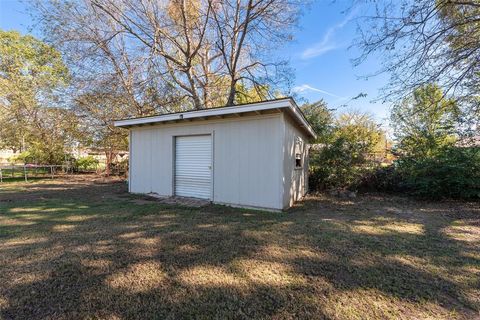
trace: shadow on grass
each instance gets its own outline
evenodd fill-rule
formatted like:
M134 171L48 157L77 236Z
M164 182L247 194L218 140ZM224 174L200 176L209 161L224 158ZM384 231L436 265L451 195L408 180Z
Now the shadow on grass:
M474 273L467 274L466 269L480 268L480 262L475 255L479 246L453 240L444 231L455 221L441 208L427 206L428 214L417 212L410 207L375 200L378 207L365 210L363 200L339 202L334 199L315 199L285 213L271 213L212 206L199 209L180 208L150 203L139 205L118 185L88 185L68 190L66 198L53 187L40 190L27 201L0 203L0 240L0 280L9 284L0 289L0 307L3 318L21 319L107 317L130 318L292 318L344 318L357 315L352 307L364 313L374 307L368 302L358 306L361 292L371 294L370 299L383 301L384 315L421 317L422 313L448 318L453 311L466 318L478 312L479 304L469 294L469 290L479 285ZM336 296L352 295L351 304L343 309L334 304ZM468 278L466 282L459 281L456 277ZM379 314L362 314L373 317Z

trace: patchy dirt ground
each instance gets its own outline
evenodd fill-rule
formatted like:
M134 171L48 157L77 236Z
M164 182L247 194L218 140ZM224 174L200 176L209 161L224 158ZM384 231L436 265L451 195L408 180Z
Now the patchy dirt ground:
M363 195L351 200L343 200L321 195L313 197L284 213L276 213L244 210L212 205L200 208L170 206L128 194L124 183L117 180L81 176L63 180L44 180L31 183L3 183L0 187L0 319L57 319L90 318L116 319L149 318L169 319L190 318L211 319L290 318L321 319L398 319L471 319L480 317L480 204L455 202L430 203L406 198L377 195Z

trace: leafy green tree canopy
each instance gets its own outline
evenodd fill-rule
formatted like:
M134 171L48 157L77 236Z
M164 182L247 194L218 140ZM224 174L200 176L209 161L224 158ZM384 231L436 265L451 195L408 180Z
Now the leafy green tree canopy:
M414 91L412 95L393 107L391 116L391 120L398 143L398 149L405 155L417 157L427 157L434 156L445 147L455 142L455 128L459 114L459 110L455 101L444 97L443 91L435 84L429 84L418 88Z
M301 109L307 119L312 126L314 130L317 135L317 143L325 143L329 140L332 133L333 127L333 120L334 118L332 112L328 107L324 100L320 100L313 103L307 103L302 106Z
M67 132L76 121L67 109L62 108L59 89L65 88L69 81L69 73L59 52L52 47L29 35L23 36L15 31L0 31L0 147L9 148L13 150L36 149L30 150L32 154L41 154L44 162L58 162L69 139Z
M356 187L367 167L371 167L376 153L385 153L386 136L370 114L357 111L346 112L335 116L323 100L315 103L302 105L302 111L318 135L316 142L317 146L312 149L310 159L310 186L314 189L337 188Z
M47 101L58 87L67 84L69 79L69 73L63 61L59 52L52 47L41 41L29 35L22 36L21 34L15 31L6 31L0 30L0 96L2 97L1 106L5 108L10 107L10 109L18 107L29 108L34 107L42 103Z

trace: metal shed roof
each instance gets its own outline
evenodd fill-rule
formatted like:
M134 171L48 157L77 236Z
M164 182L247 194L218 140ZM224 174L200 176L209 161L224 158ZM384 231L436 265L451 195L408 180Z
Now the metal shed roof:
M114 126L127 128L135 126L150 125L161 123L173 122L192 121L196 119L204 120L211 118L224 118L230 116L241 116L247 114L265 114L279 112L285 112L293 118L296 124L313 138L316 138L316 134L298 106L291 97L254 103L205 109L181 112L145 117L118 120L114 122Z

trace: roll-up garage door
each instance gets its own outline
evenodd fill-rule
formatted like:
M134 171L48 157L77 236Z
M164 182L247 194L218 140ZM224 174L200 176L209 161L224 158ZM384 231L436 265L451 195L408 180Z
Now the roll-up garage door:
M212 161L212 143L211 135L199 135L195 136L190 136L176 137L175 141L175 194L178 196L193 197L207 199L211 199Z

